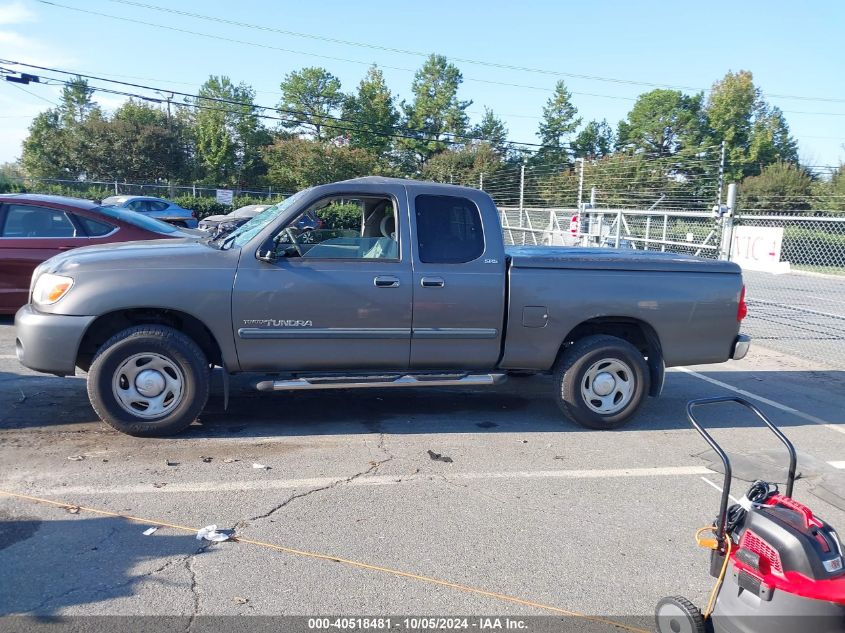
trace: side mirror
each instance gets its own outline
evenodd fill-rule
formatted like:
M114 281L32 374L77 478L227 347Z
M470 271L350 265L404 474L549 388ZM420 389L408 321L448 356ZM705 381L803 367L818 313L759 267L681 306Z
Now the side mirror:
M275 246L276 246L274 241L270 240L259 248L256 253L256 259L263 262L271 264L276 263L278 258L276 252Z

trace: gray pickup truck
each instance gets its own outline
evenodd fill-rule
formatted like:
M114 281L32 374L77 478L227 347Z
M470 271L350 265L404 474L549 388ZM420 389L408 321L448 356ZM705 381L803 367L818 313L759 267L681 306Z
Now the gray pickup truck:
M139 436L174 434L194 422L208 401L211 368L222 367L226 403L229 374L251 373L259 391L495 385L510 374L551 373L554 377L552 396L564 413L582 425L596 429L618 428L634 414L646 395L659 396L667 366L724 362L745 356L750 340L738 331L746 309L740 268L733 264L665 253L554 247L505 248L495 203L482 190L376 176L309 188L272 207L226 236L85 247L51 258L33 273L30 302L16 314L17 355L24 365L41 372L70 376L78 368L88 372L88 394L100 418L120 431ZM308 212L323 220L319 229L298 229L297 219Z

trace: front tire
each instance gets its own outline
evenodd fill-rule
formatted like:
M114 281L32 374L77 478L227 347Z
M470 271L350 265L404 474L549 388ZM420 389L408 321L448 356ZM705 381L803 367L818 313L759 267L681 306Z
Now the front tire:
M662 598L656 607L655 614L657 633L706 633L706 623L699 609L684 597L678 596Z
M210 386L210 370L207 359L197 344L184 334L170 327L158 325L141 325L121 331L101 346L92 362L87 383L89 399L97 415L105 422L117 430L130 435L145 437L170 435L182 431L195 420L207 402Z
M647 365L641 352L628 342L620 338L606 335L596 335L581 339L564 351L555 369L556 401L565 414L579 424L590 429L608 430L622 427L636 412L649 390L650 377Z

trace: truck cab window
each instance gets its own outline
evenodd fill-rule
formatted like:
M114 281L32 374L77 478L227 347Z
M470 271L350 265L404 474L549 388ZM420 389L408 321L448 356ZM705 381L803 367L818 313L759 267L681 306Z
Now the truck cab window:
M287 225L276 238L278 254L283 256L313 259L370 259L395 260L399 258L399 246L396 208L392 199L378 196L362 196L350 197L338 196L318 201Z
M476 205L468 199L453 196L420 195L415 198L417 234L420 261L424 263L465 263L476 259L484 253L484 238L480 213Z

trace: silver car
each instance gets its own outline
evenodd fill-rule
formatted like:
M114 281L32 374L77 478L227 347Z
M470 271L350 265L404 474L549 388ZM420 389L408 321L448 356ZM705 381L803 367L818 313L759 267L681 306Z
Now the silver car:
M205 231L213 231L219 228L224 231L228 232L237 228L263 211L272 205L254 204L241 207L225 215L213 215L203 218L199 223L199 229Z
M198 223L196 212L183 208L172 202L157 197L122 195L107 197L102 202L103 206L123 208L137 212L169 223L176 226L197 229Z

